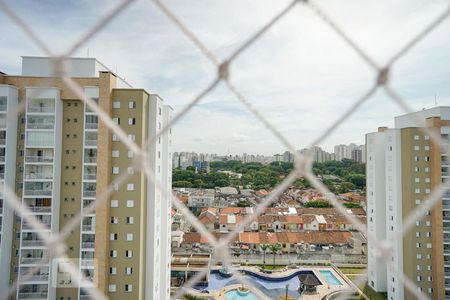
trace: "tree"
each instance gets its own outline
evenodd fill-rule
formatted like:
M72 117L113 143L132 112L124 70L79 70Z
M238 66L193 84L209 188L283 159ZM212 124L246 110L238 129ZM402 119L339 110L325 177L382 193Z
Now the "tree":
M269 247L269 245L267 244L261 244L260 247L263 252L263 268L265 268L265 261L266 251Z
M361 189L365 187L366 181L365 176L362 174L351 174L346 177L347 181L353 184L359 189Z
M271 244L269 245L269 249L273 254L273 265L275 268L275 260L277 252L281 250L281 246L278 244Z

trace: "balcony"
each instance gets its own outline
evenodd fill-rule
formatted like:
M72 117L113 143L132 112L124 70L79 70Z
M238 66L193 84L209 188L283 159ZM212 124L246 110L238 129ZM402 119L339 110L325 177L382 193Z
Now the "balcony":
M22 299L48 299L48 292L28 292L30 293L24 292L20 292L18 295L19 300Z
M86 123L85 125L85 129L97 130L98 128L98 123Z
M28 108L27 113L54 113L55 111L55 107L53 106L41 106L29 105Z
M4 112L7 111L7 105L5 104L0 104L0 111Z
M51 196L52 194L52 190L48 190L40 189L42 190L34 189L28 189L24 191L25 196Z
M53 179L53 174L51 173L29 173L24 175L25 179L49 179L49 180Z
M81 267L94 267L94 259L81 259L81 263L80 261Z
M27 125L27 129L54 129L54 123L30 123L30 121Z
M48 264L49 260L49 257L35 258L37 257L22 257L21 259L21 263L24 264L35 264L39 265L44 264Z
M52 209L52 207L50 206L29 206L28 209L32 212L37 212L50 213Z
M0 180L3 180L5 176L5 174L4 173L0 173Z
M0 162L5 162L5 156L4 155L0 155Z
M42 247L44 244L42 240L22 240L22 246L27 247Z
M0 145L5 145L6 143L6 139L2 138L4 139L0 139Z
M24 222L22 228L22 230L32 230L37 231L37 229L33 226L25 221ZM39 222L43 225L49 230L50 230L51 225L51 221L49 220L36 220Z
M84 158L84 162L87 163L96 163L97 161L97 157L89 157L85 156Z
M40 281L44 282L48 281L49 277L49 275L47 274L40 274L38 275L30 275L25 277L21 277L20 280L22 282L40 282ZM21 276L25 276L25 274L21 274Z
M96 180L96 173L92 174L89 174L85 173L84 176L84 180Z
M85 146L97 146L97 140L95 139L86 139L85 142Z
M90 232L91 232L95 231L95 224L83 224L82 227L82 231L87 232L85 231Z
M91 198L95 198L96 196L96 191L83 191L83 197Z
M82 248L85 249L93 249L95 246L95 242L82 242Z
M32 163L53 163L53 157L51 156L26 156L25 158L25 162Z

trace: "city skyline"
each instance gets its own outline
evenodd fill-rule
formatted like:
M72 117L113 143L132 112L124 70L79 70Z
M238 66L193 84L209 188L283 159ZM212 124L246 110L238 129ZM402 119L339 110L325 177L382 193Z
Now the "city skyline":
M232 80L257 108L296 146L307 147L368 90L376 74L324 24L305 7L299 5L231 66ZM183 109L215 76L214 68L151 3L137 2L129 7L97 36L75 54L81 57L94 56L125 78L134 86L148 88L171 100L176 113ZM199 152L235 153L240 152L270 154L284 151L284 147L229 93L223 85L219 86L175 126L174 150L189 149ZM447 1L436 1L431 4L420 1L399 1L387 3L348 1L344 4L319 2L325 11L330 11L338 24L378 63L382 65L438 15L446 5ZM287 1L267 2L262 3L249 1L202 3L193 5L171 0L168 5L193 32L220 58L225 58L263 24L286 5ZM450 46L448 38L449 27L444 24L433 31L396 64L390 75L392 85L409 103L416 110L435 105L435 97L439 105L450 105L449 70L446 66L450 58L448 53L440 51ZM33 29L58 52L73 42L108 11L109 6L85 1L60 4L55 1L42 2L35 10L27 9L27 0L9 3L16 11L33 24ZM375 131L381 124L392 128L392 118L403 113L382 91L378 92L328 138L318 145L327 150L341 140L363 144L365 132ZM2 43L10 45L0 49L2 60L0 70L8 74L19 74L19 55L43 55L1 12ZM124 28L133 35L115 35ZM353 18L346 18L348 11L353 11ZM42 18L40 13L46 13L50 18ZM149 26L140 26L144 20ZM204 30L206 23L211 30Z

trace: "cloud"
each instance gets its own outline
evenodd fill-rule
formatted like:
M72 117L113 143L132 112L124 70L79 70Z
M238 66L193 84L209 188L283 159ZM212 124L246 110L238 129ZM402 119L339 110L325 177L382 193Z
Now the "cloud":
M256 108L298 148L304 148L328 127L374 84L377 74L334 30L303 4L299 4L235 60L231 66L231 80ZM117 17L103 30L77 52L78 56L85 56L89 47L90 56L95 56L134 85L159 94L179 112L216 77L216 68L151 1L137 1ZM379 65L384 64L446 8L447 1L402 0L384 1L337 0L333 1L317 1L318 5ZM175 150L225 153L229 151L270 154L284 151L285 147L221 84L174 128ZM289 1L244 0L200 1L173 0L165 2L199 39L219 58L224 59L287 5ZM416 110L433 105L435 93L440 105L450 105L450 53L449 26L450 20L446 20L396 63L390 74L392 85ZM119 1L79 1L62 4L58 1L41 1L21 0L10 3L54 50L62 51L79 38ZM380 90L328 138L320 145L330 150L334 144L353 142L364 143L364 133L375 131L378 126L393 125L393 117L403 112ZM36 46L8 19L0 14L0 42L8 47L0 47L0 69L13 74L19 72L19 55L43 55Z

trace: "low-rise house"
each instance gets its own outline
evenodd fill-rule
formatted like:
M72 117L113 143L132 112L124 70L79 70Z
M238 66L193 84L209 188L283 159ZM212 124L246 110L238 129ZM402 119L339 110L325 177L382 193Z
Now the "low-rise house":
M188 206L192 208L195 208L212 207L214 202L215 196L215 190L213 189L194 189L196 190L192 190L189 194L188 201Z
M217 212L216 208L206 208L208 209L203 209L199 216L198 215L198 220L211 232L215 230L215 225L217 222Z
M221 214L219 217L219 231L222 232L226 232L235 230L237 226L241 221L242 217L240 215L236 215L231 213L229 214Z

